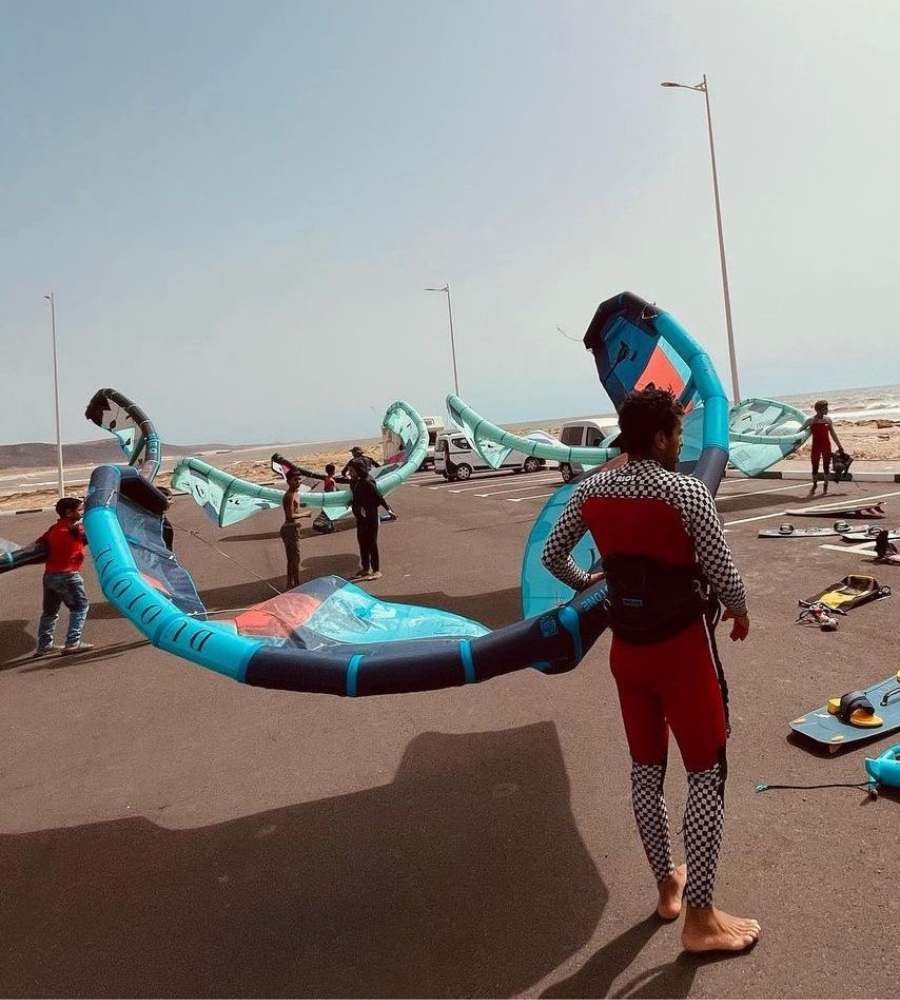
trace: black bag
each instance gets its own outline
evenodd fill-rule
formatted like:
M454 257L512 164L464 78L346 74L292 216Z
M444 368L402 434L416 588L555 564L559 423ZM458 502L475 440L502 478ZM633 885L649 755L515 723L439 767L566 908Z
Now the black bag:
M835 483L840 483L842 479L849 478L849 470L854 458L840 448L833 456L831 465Z

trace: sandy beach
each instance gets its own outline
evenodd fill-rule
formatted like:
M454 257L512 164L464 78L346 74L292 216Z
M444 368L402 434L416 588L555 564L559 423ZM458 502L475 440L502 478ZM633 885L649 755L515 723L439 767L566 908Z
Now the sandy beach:
M856 421L835 420L835 430L845 450L859 461L897 462L900 468L900 421L871 419ZM322 471L327 463L335 463L339 472L348 458L347 448L327 445L312 446L288 457L313 470ZM0 494L0 511L28 510L51 506L57 497L54 489ZM282 481L274 475L268 461L240 461L220 466L228 473L251 482L277 485ZM522 435L539 429L555 435L559 432L559 426L529 425L515 428L515 433ZM804 464L809 462L810 444L808 443L788 458L792 462ZM380 460L380 445L374 441L365 445L367 453ZM161 473L156 485L169 486L171 477L169 473Z

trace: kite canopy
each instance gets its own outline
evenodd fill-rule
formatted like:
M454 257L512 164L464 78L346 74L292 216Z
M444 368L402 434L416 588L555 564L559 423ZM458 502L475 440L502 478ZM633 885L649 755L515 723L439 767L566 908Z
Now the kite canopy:
M605 627L606 615L593 588L546 614L492 632L479 623L448 612L380 601L335 576L318 579L243 612L231 621L211 621L190 576L162 542L162 519L168 500L131 468L105 465L94 469L85 506L84 524L101 588L111 604L156 646L233 679L256 686L351 696L428 690L476 682L528 667L547 673L563 672L577 665Z
M572 447L564 445L544 431L535 431L523 436L504 430L473 411L458 395L451 394L446 397L446 403L451 420L460 427L471 445L490 467L499 469L512 450L544 460L591 466L602 464L619 453L619 449L608 447Z
M152 483L159 469L161 460L161 443L153 425L142 409L117 390L103 387L94 394L85 411L86 418L115 436L130 465L137 468L142 476Z
M728 460L729 434L729 407L725 394L709 356L672 316L628 291L601 303L584 337L585 347L592 352L600 381L618 412L628 393L652 385L672 391L684 407L684 440L678 470L700 478L715 496ZM573 591L550 574L541 562L544 543L581 480L575 480L557 490L543 509L530 533L523 560L522 585L523 612L527 616L540 614L572 598ZM590 533L585 534L571 555L580 568L594 571L600 566Z
M802 446L810 435L810 430L800 430L806 418L801 411L783 402L767 399L747 398L734 405L729 416L729 459L734 466L747 476L758 475Z
M173 470L172 487L188 492L220 528L239 522L259 511L281 507L284 495L282 490L242 480L191 456L179 461ZM427 456L428 432L420 415L405 401L396 401L390 405L384 417L383 426L398 443L397 450L382 466L371 473L380 494L385 497L417 470ZM349 489L324 493L321 482L311 478L301 486L303 506L319 508L333 521L343 516L350 510L352 495Z

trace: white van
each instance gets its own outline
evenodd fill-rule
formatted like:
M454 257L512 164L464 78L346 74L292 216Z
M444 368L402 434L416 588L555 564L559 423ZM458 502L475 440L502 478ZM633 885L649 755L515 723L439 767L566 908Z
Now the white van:
M434 471L449 480L468 480L474 471L493 471L492 467L488 465L471 445L465 435L458 431L452 431L438 435L435 450ZM545 461L516 451L511 451L499 468L517 471L535 472L544 467Z
M438 436L445 432L444 419L440 416L424 416L423 421L428 431L429 442L427 455L419 469L421 470L425 469L430 465L433 469L435 466L435 449Z
M560 430L559 438L562 444L571 447L599 447L610 440L619 433L617 417L613 414L575 420L563 424ZM584 471L584 467L577 463L560 462L559 467L563 482L568 482L574 477Z

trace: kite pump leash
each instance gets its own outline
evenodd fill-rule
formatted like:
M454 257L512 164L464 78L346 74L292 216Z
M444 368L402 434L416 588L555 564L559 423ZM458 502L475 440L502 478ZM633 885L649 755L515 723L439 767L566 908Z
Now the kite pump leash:
M170 517L170 522L174 527L199 540L208 546L213 550L225 558L230 560L248 572L259 581L263 583L277 595L281 595L282 591L277 588L254 571L253 569L222 550L211 542L203 537L198 531L186 528L175 522L172 522Z

